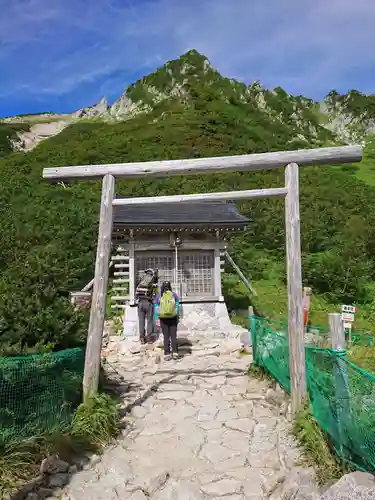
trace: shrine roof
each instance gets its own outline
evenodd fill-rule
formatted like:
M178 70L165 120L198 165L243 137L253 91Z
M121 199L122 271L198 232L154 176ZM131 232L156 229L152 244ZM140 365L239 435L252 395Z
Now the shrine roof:
M162 227L166 228L185 227L189 228L200 227L223 227L243 229L249 223L249 219L239 213L234 203L215 201L204 201L200 202L190 202L153 204L131 205L122 206L114 205L113 227L122 228L145 228Z

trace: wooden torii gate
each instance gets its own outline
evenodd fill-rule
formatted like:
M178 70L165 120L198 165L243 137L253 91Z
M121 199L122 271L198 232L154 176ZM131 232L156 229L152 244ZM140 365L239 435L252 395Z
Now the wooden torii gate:
M362 157L362 146L343 146L315 149L194 159L155 161L136 163L75 166L43 169L43 178L51 182L65 182L75 180L102 179L102 188L99 229L91 310L87 342L83 387L85 400L98 390L102 336L104 325L111 246L113 211L113 205L127 205L143 203L173 203L209 200L237 200L276 196L285 198L286 248L288 291L288 337L289 341L292 408L293 413L305 402L307 392L304 342L300 234L299 187L299 166L351 163L361 161ZM129 178L206 174L240 171L258 171L285 167L285 187L227 192L115 199L115 178Z

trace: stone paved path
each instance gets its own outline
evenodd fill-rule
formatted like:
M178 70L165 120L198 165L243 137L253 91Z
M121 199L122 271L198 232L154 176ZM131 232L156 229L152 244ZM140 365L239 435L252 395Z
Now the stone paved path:
M299 453L289 433L290 425L278 406L268 403L266 398L267 384L248 377L246 372L252 357L238 354L239 344L232 340L206 341L192 345L192 353L177 361L159 361L159 355L152 351L130 354L124 343L110 344L107 354L107 368L119 382L125 409L129 410L124 417L123 438L105 452L103 456L94 458L90 469L76 473L60 497L64 500L81 500L85 498L92 500L207 500L211 499L234 500L273 498L271 494L299 457Z

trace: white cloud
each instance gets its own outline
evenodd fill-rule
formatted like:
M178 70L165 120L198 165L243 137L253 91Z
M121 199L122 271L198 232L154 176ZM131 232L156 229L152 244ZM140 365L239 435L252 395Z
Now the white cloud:
M375 29L375 2L371 0L138 0L123 2L116 0L97 0L90 2L83 0L0 0L0 66L3 72L0 82L0 95L14 95L27 91L35 95L40 94L61 95L75 91L85 84L100 81L97 91L111 92L117 84L119 94L129 82L126 75L140 74L154 69L166 60L177 57L189 48L195 48L207 56L222 74L249 82L256 79L271 87L279 85L294 93L321 96L332 88L344 89L354 81L361 90L370 91L374 83L364 78L361 82L361 71L367 78L372 67L375 73ZM119 73L124 75L121 87ZM108 77L108 87L103 79Z

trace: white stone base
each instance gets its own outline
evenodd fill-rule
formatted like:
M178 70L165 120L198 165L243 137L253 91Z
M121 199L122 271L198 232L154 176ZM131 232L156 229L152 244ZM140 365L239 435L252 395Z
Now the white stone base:
M231 323L227 308L225 302L208 302L204 303L200 302L198 303L186 303L181 305L181 313L178 334L181 336L186 335L190 336L231 337L238 337L244 330ZM136 306L127 305L125 310L124 319L124 337L139 337L138 326L138 310Z
M201 335L205 333L224 332L228 332L233 328L229 316L225 302L210 302L204 303L200 302L198 303L188 303L182 304L181 317L180 316L179 332L184 332L195 333Z
M124 311L123 326L123 331L124 337L138 337L139 326L138 321L138 310L137 306L130 306L128 303Z

